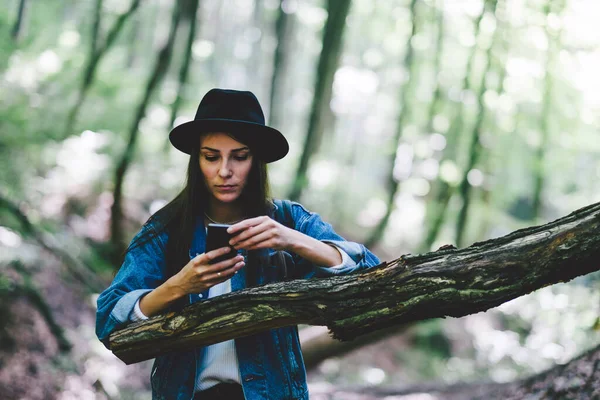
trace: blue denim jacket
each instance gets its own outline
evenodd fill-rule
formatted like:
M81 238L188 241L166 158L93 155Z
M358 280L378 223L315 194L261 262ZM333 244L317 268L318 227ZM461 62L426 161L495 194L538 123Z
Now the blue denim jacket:
M296 325L267 331L246 337L235 339L243 390L247 399L308 399L305 369ZM96 332L99 339L107 346L110 333L122 328L130 322L130 315L138 299L164 282L166 268L164 254L168 234L163 231L148 242L127 252L122 266L109 287L101 293L97 301ZM307 211L302 205L292 202L291 213L295 229L316 239L326 241L344 250L355 263L350 266L341 266L334 268L316 266L293 254L292 278L322 277L359 271L379 264L379 259L362 245L347 241L335 233L331 225L323 221L318 214ZM166 399L189 400L194 397L194 388L200 372L197 367L203 354L204 347L193 350L175 352L156 358L151 373L152 399ZM245 269L250 268L260 268L256 284L275 282L283 279L280 267L273 265L248 265L232 278L232 291L243 289L245 285ZM194 233L190 257L205 251L205 231L203 223L199 221ZM189 304L206 298L207 292L189 296ZM136 236L154 228L153 223L149 221ZM282 204L275 200L275 209ZM265 251L265 255L273 253Z

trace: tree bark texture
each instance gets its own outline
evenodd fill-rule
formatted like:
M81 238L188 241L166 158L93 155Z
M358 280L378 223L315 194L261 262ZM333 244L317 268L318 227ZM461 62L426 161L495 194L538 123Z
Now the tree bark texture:
M459 317L483 311L548 285L569 280L600 269L600 203L596 203L548 224L519 230L500 238L476 243L465 249L444 249L421 255L406 255L359 274L270 284L224 295L191 305L177 313L171 312L126 327L110 336L110 347L114 354L126 363L134 363L173 351L194 348L252 334L269 329L297 324L326 325L336 339L349 340L367 333L418 320L450 316Z

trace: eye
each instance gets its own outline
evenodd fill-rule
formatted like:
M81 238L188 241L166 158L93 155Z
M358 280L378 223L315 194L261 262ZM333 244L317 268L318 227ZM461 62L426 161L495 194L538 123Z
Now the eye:
M218 160L218 156L214 155L210 155L206 154L204 156L205 160L210 161L208 162L213 162Z
M238 155L234 156L235 160L240 161L244 161L248 159L249 155L246 153L247 154Z

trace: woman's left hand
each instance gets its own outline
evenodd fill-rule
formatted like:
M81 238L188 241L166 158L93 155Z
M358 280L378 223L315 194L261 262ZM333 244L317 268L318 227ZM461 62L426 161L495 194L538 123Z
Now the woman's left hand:
M287 250L293 245L295 231L281 224L267 216L260 216L253 218L247 219L233 225L227 230L229 234L236 235L228 242L236 249L255 250L259 249L270 248L277 250Z

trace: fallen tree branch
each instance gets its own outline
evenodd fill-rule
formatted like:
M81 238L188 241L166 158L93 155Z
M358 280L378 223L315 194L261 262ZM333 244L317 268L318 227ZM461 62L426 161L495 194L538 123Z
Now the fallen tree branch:
M362 335L358 338L352 340L344 341L337 340L331 337L326 327L322 326L313 326L307 327L299 331L299 336L301 345L304 364L307 371L315 368L322 362L327 359L334 357L340 357L357 349L362 347L379 341L394 335L399 335L412 325L407 325L393 326Z
M134 363L173 351L203 346L283 326L302 324L327 325L336 339L348 340L363 334L414 321L448 316L459 317L486 310L545 286L570 280L600 269L600 203L596 203L548 224L519 230L500 238L477 243L465 249L447 249L420 255L406 255L359 274L271 284L227 294L186 307L181 312L160 315L143 322L133 324L112 334L109 339L111 351L126 363Z

